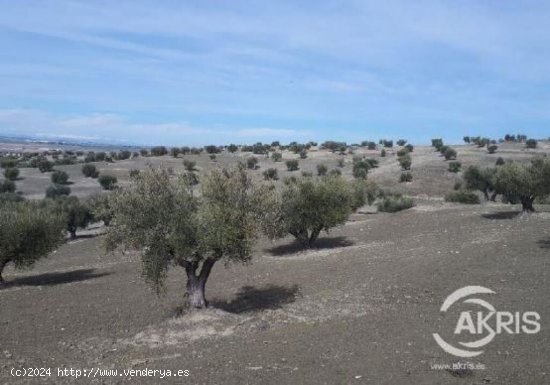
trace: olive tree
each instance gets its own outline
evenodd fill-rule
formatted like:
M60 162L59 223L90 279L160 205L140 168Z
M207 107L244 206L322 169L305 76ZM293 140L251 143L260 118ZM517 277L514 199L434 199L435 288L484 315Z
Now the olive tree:
M166 170L148 168L135 178L128 189L120 190L109 198L114 215L107 237L107 248L113 250L119 246L137 250L141 253L143 277L160 295L165 289L164 283L169 266L179 266L185 270L187 277L187 291L191 305L196 308L206 308L205 286L215 263L221 260L247 263L251 259L252 246L259 229L257 204L261 201L259 189L254 186L243 168L214 170L202 177L200 194L193 194L191 188L182 177L171 179Z
M71 239L76 239L76 232L78 228L86 228L92 219L93 217L92 213L88 204L80 200L74 196L70 197L62 196L54 200L58 212L65 220L66 231L70 234Z
M289 234L293 235L304 248L312 248L321 231L330 229L345 222L353 211L364 204L366 191L361 188L355 188L353 184L336 175L319 178L305 177L293 179L283 187L280 192L274 192L272 198L264 201L267 206L264 211L268 213L264 225L264 232L271 238L279 238ZM358 179L357 186L363 186L366 181Z
M64 225L63 218L54 211L47 205L26 201L24 202L4 202L0 204L0 285L3 281L2 272L5 266L12 261L17 269L30 266L37 260L45 256L54 250L64 241Z
M486 200L495 201L497 193L495 186L495 172L496 172L494 168L489 168L481 169L477 166L472 165L467 168L463 175L464 180L466 184L466 188L470 190L478 190L482 192Z
M527 164L513 163L508 163L498 167L495 176L495 188L497 192L501 194L511 203L521 203L523 212L531 212L535 211L533 203L536 198L542 198L550 194L550 159L536 159Z

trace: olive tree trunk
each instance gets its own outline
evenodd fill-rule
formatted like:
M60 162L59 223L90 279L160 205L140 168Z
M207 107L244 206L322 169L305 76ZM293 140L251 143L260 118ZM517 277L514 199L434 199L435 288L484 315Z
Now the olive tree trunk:
M291 231L290 234L294 236L304 248L311 248L314 244L318 237L323 227L317 227L312 229L310 234L307 229L295 231Z
M205 308L209 305L205 297L205 286L212 269L216 261L214 258L207 258L202 264L202 266L199 273L199 262L188 262L184 264L187 275L187 292L190 305L195 308Z
M524 213L534 212L535 210L533 206L534 197L522 197L521 199L522 209Z

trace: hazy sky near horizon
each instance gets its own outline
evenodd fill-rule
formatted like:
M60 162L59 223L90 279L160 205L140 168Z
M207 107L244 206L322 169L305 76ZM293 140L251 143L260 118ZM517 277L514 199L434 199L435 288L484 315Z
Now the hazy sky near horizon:
M0 0L0 134L23 134L137 144L196 145L280 140L281 142L332 139L353 142L403 137L414 143L427 143L431 137L442 137L450 142L459 142L464 135L482 135L497 139L507 133L522 133L538 138L550 136L550 27L550 2L542 1L200 1Z

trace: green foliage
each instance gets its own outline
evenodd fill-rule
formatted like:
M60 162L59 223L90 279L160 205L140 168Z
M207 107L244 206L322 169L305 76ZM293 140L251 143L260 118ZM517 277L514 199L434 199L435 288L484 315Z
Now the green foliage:
M498 148L498 146L493 144L494 145L489 145L487 148L489 154L494 154Z
M443 140L441 138L437 138L435 139L431 139L432 147L433 147L438 151L440 151L440 149L443 145Z
M192 187L197 185L201 182L200 181L199 177L195 172L189 171L183 174L182 175L182 179L188 186Z
M11 168L6 168L4 171L4 175L6 179L12 181L17 180L18 177L20 172L18 168L13 168L9 167Z
M69 197L60 197L54 200L58 213L64 218L66 230L70 235L73 240L76 236L76 232L78 228L86 228L92 219L93 217L92 212L88 204L81 201L75 196Z
M333 169L328 172L329 177L330 176L334 176L341 175L342 173L340 169Z
M412 162L411 156L408 153L404 155L397 158L402 170L410 170L410 169Z
M456 159L457 155L457 151L452 148L448 147L449 148L446 148L443 154L446 160Z
M146 149L140 149L140 151L139 151L141 156L144 157L150 156L149 155L149 151Z
M214 145L208 145L204 147L204 150L209 154L216 154L221 152L221 149L218 147Z
M371 164L368 162L362 159L358 160L354 159L353 165L353 169L352 171L354 178L359 179L366 179L368 174L368 170L371 168Z
M234 153L238 151L238 146L234 144L231 144L227 146L227 150L231 153Z
M382 157L386 157L386 153L385 149L382 149L380 155Z
M301 173L302 177L313 177L313 173L309 171L302 171Z
M51 162L45 159L42 159L38 161L37 166L39 170L39 171L43 173L52 171L53 169L54 164Z
M537 140L533 139L527 139L525 143L526 144L526 148L530 148L532 149L536 148L538 143Z
M58 171L54 171L51 175L51 179L52 183L61 185L66 184L68 183L69 175L64 171L56 170Z
M536 198L542 198L550 194L550 159L546 158L538 158L527 164L508 163L497 168L495 179L495 189L498 193L503 195L510 203L518 202L522 204L523 211L534 211L533 203Z
M453 161L448 163L448 171L453 173L457 173L460 172L461 168L461 162L457 161Z
M468 204L479 204L480 202L478 195L471 191L465 190L459 190L461 189L450 192L445 195L445 201L450 202L454 202Z
M88 203L92 218L91 220L99 221L103 222L105 226L109 226L114 216L114 213L112 205L110 201L111 197L111 193L106 195L98 195L94 196L90 199Z
M258 164L258 158L254 157L250 157L246 159L246 165L248 169L250 169L254 170L259 167Z
M468 136L464 136L463 139L464 142L468 144L470 143L470 137Z
M0 204L0 281L2 281L2 271L5 265L10 262L14 263L16 268L23 268L31 266L37 260L46 256L60 245L64 239L63 231L64 227L63 219L51 209L49 205L27 201L23 202L15 202L5 201Z
M299 169L299 164L298 160L294 159L290 159L292 160L288 160L284 163L286 163L287 169L289 171L295 171Z
M413 180L413 176L411 172L407 171L408 172L402 172L399 179L399 182L410 182Z
M313 246L321 231L327 231L331 228L344 223L357 205L357 196L352 183L345 181L341 176L328 176L319 179L308 177L297 178L292 182L286 184L280 193L274 192L272 199L268 200L271 204L265 211L269 214L266 218L267 220L264 224L264 231L270 238L279 238L289 234L293 235L305 248Z
M463 176L466 185L465 187L470 190L478 190L483 192L485 199L488 200L490 199L489 195L490 193L494 195L490 198L494 201L495 193L495 169L489 168L483 169L483 170L476 166L469 166L464 173Z
M46 189L46 198L54 198L62 196L66 196L70 195L71 191L70 187L62 185L54 184L56 185L51 186Z
M501 157L497 158L497 159L495 163L496 166L500 166L505 164L505 162L503 158Z
M101 175L98 177L98 181L101 186L104 190L114 190L118 181L116 177L111 175Z
M307 157L307 151L304 149L302 149L299 153L300 160L301 159L306 159Z
M97 178L99 176L99 172L97 170L95 165L91 164L84 164L82 167L82 172L85 177Z
M1 182L0 183L0 193L11 193L15 192L16 188L16 186L14 182L8 179Z
M263 172L263 176L265 180L278 180L278 170L274 168L269 168Z
M411 144L406 144L404 148L408 150L409 152L413 152L414 148L415 147Z
M407 142L407 140L401 139L400 139L396 141L396 144L399 146L404 146Z
M196 161L193 161L188 159L184 159L183 162L184 167L187 171L191 171L191 172L195 170L196 165Z
M216 161L217 157L216 154L210 154L209 157L212 161Z
M170 155L175 158L177 158L181 152L181 149L177 147L172 147L170 150Z
M278 152L273 152L271 155L271 159L275 162L280 162L282 159L282 154Z
M394 213L403 210L408 209L414 206L414 201L410 198L401 196L400 194L388 194L383 197L382 201L378 203L377 207L379 212L383 212Z
M212 267L217 260L222 260L248 263L252 255L252 245L259 232L259 203L268 201L262 196L263 190L253 184L243 168L232 170L213 170L203 178L201 193L195 196L183 178L171 181L167 172L160 169L149 169L142 171L129 188L114 193L109 203L115 214L107 236L107 248L112 250L120 246L137 250L141 254L142 272L146 280L158 293L162 293L167 272L170 266L182 266L187 274L187 289L191 303L194 307L205 307L204 288Z
M324 176L326 175L328 171L328 167L324 164L318 164L316 168L317 168L317 175L320 176Z
M156 146L152 148L151 148L150 152L152 156L162 156L168 154L168 151L166 147L164 146Z
M398 157L404 156L409 153L408 149L407 148L403 148L399 150L398 150L396 154L397 154Z
M341 168L343 168L345 166L345 162L344 158L338 158L337 161L337 166Z
M9 158L2 158L0 161L0 168L6 169L13 168L17 167L18 160L17 159Z

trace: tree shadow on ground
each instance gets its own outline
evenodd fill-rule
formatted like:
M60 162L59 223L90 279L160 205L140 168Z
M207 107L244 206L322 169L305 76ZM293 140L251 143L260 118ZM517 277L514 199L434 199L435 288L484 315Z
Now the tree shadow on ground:
M550 249L550 237L546 238L548 239L542 239L537 242L540 248L546 249Z
M343 236L337 236L339 237L323 238L319 238L315 243L313 248L308 250L323 249L331 249L343 247L348 247L353 245L355 243ZM296 240L291 243L283 245L276 246L266 249L271 254L277 256L282 256L291 254L307 250Z
M111 274L106 272L102 273L94 273L94 269L81 269L65 272L61 272L47 273L24 277L20 277L8 280L1 286L5 288L15 286L50 286L71 283L102 277Z
M505 212L500 212L483 214L481 215L483 218L490 219L502 220L509 219L513 219L517 217L521 214L521 212L515 211L503 211Z
M269 285L261 288L257 288L252 286L243 286L236 295L236 298L228 302L224 302L217 300L212 301L211 305L216 308L224 310L231 313L238 314L249 312L280 308L285 304L291 303L295 301L299 291L298 285L287 287L275 285Z

